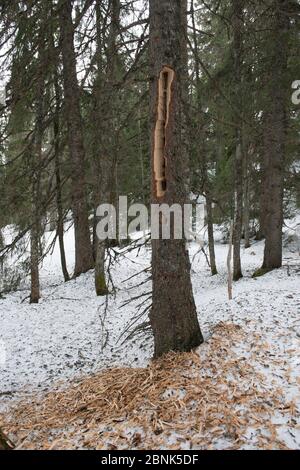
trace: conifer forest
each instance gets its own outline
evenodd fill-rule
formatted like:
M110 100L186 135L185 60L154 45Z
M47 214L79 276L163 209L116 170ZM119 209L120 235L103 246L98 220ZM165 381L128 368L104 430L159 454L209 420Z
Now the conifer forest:
M300 450L300 4L300 0L0 0L0 450L97 450L98 464L134 467L139 463L196 465L201 461L201 450ZM0 454L12 459L14 452Z

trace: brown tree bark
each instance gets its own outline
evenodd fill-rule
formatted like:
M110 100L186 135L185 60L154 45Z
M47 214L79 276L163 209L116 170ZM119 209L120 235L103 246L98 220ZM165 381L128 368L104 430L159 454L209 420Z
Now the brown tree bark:
M56 227L60 250L61 266L65 282L69 282L70 278L67 267L65 250L64 241L64 219L63 212L62 193L61 182L60 159L60 146L59 141L60 137L59 126L60 126L59 119L59 113L60 93L57 74L55 71L54 76L55 98L56 103L56 107L55 114L53 122L54 144L54 162L55 166L56 186L56 198L57 218Z
M97 47L98 49L98 78L96 82L94 91L96 102L96 111L97 121L102 122L102 126L99 133L99 128L95 128L96 146L99 153L97 165L96 167L98 171L96 194L96 204L114 204L116 208L117 200L112 200L113 194L113 188L116 188L116 162L117 158L116 151L116 138L117 131L115 127L116 111L116 91L113 85L117 78L117 72L118 68L117 63L117 40L119 32L120 22L120 11L121 7L120 0L111 0L110 4L111 22L109 33L107 51L107 65L105 74L102 73L102 62L101 31L99 31L101 16L96 4L98 35ZM108 290L105 269L105 254L107 246L107 240L100 240L96 239L96 246L95 275L95 288L97 296L102 296L107 294ZM101 74L104 82L105 87L101 81Z
M229 246L227 258L227 262L228 280L228 294L229 300L232 300L233 296L232 291L232 282L233 278L232 269L232 250L233 238L233 234L234 224L232 219L230 225L229 242Z
M177 203L183 206L187 201L187 182L186 178L188 166L184 137L183 99L185 82L187 21L186 12L186 1L174 0L150 0L150 55L152 76L151 85L151 102L150 106L151 128L152 178L152 204L171 204ZM152 240L152 274L153 286L152 309L150 315L150 320L154 335L154 356L158 357L170 351L188 351L204 342L199 326L190 277L190 262L184 239L175 240L171 233L171 240ZM164 116L162 122L157 121L162 113ZM160 218L160 230L164 223Z
M63 65L65 117L67 122L69 147L71 162L72 198L72 207L74 220L75 238L75 266L74 277L88 271L94 267L93 254L89 226L88 209L85 182L85 168L84 164L85 156L81 115L80 110L80 94L76 71L76 60L74 48L74 26L72 20L72 0L60 0L59 5L59 14Z
M242 225L243 221L243 152L242 147L241 138L238 133L237 139L238 143L237 144L235 155L235 182L234 205L234 220L233 243L233 280L236 281L243 277L242 273L240 252L241 248Z
M243 219L244 233L245 249L249 249L251 245L250 238L250 167L249 169L250 164L249 160L250 152L250 145L247 145L247 150L245 147L244 160L244 199L243 197L244 202Z
M206 198L207 219L208 237L208 242L210 262L210 267L212 276L217 274L214 240L213 217L213 208L211 194L211 187L208 174L205 143L205 128L201 118L202 114L200 83L200 72L199 53L196 30L194 7L194 1L192 0L191 5L191 14L193 29L193 43L196 78L196 87L198 115L199 125L198 133L199 137L199 159L201 168L203 183L203 188Z
M287 104L287 93L288 87L286 81L289 24L287 0L274 0L271 14L271 31L269 59L270 67L268 79L267 99L264 119L265 123L264 130L264 186L266 216L264 226L265 244L264 259L262 269L268 271L282 267L282 236L283 214L283 178L286 146Z
M264 161L264 157L263 153L261 157L262 161L260 171L260 182L259 205L259 226L258 231L255 238L258 241L262 241L265 237L265 232L266 214L266 210L267 210L266 206L267 202L266 200L267 194L265 193L266 189L266 174L263 159ZM263 116L263 121L265 121L266 116ZM265 136L265 131L264 134Z
M210 267L212 276L218 274L216 263L215 250L214 238L213 217L213 207L211 199L210 190L208 190L210 189L206 190L206 198L207 216L208 238L209 253L210 259Z
M51 55L53 71L52 70L53 84L53 90L55 106L53 121L54 158L55 173L56 181L56 207L57 217L55 220L55 226L59 242L60 251L61 267L65 282L69 281L70 277L68 272L66 258L64 242L64 220L62 194L60 153L62 150L60 147L60 114L61 92L59 81L58 69L59 55L55 47L55 42L54 25L52 21L49 33L49 42L51 46ZM53 4L51 10L51 15L55 14L53 13Z
M30 303L35 304L39 303L40 297L40 292L39 269L39 243L40 245L39 238L39 218L38 221L34 221L30 233L30 276L31 282ZM35 198L35 192L34 195Z
M234 201L234 221L233 244L233 280L238 281L242 276L240 252L240 248L242 232L243 206L243 153L242 130L242 124L240 124L240 116L236 115L235 119L236 119L238 123L236 130L236 145L234 165L234 178L235 182ZM234 62L235 86L235 105L238 111L242 114L242 106L243 102L242 97L242 37L243 15L243 0L232 0L233 12L232 24L233 26L233 40Z
M44 39L41 34L39 46L39 52L38 59L39 63L38 70L38 78L36 87L35 106L35 122L34 137L31 156L32 174L31 211L32 209L31 219L30 242L30 271L31 283L30 304L36 304L39 302L40 296L39 262L40 254L41 220L40 200L41 196L41 179L42 157L43 150L42 149L44 130L44 84L45 82L43 70L44 50L43 43Z

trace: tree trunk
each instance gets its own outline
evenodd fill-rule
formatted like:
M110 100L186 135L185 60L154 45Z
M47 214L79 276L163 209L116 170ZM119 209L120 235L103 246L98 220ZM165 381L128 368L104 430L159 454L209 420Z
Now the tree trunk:
M260 183L259 206L259 228L255 238L258 242L259 241L263 240L265 236L265 232L266 214L267 194L265 193L266 187L266 174L264 166L264 162L262 162L260 172ZM263 116L263 122L265 122L265 120L266 116ZM261 156L262 160L264 159L264 156ZM265 131L264 134L265 136Z
M112 84L116 81L117 67L117 40L119 32L120 12L120 0L111 0L111 24L109 34L107 52L107 71L104 77L105 87L101 86L102 47L100 36L102 31L99 31L100 13L97 9L98 39L97 43L98 53L98 78L95 85L96 111L97 121L104 123L99 134L99 128L95 128L96 138L96 148L98 152L101 148L101 153L97 167L99 171L98 180L98 187L96 191L98 203L105 204L113 203L117 209L116 204L116 200L112 201L113 193L113 188L116 188L116 132L115 126L116 104L116 91ZM96 239L96 246L95 275L95 287L97 296L102 296L108 293L105 269L105 255L107 244L107 240L100 240Z
M227 260L228 281L228 296L231 301L233 297L232 292L232 282L233 278L232 269L232 253L233 235L233 231L234 225L232 220L230 224L229 242L229 246Z
M260 156L261 165L260 166L260 179L259 183L260 188L259 199L259 229L256 235L256 240L259 241L263 240L265 237L265 230L267 215L268 192L267 191L267 174L265 166L265 141L264 136L266 136L268 131L269 124L268 117L268 113L264 111L262 118L262 122L263 142L261 147ZM268 108L268 97L265 105L266 111ZM266 80L268 83L268 78Z
M213 276L217 274L214 240L213 217L211 194L211 187L208 175L207 167L205 137L205 129L202 121L199 126L199 142L200 164L202 172L203 183L203 187L206 197L207 220L208 234L208 240L211 274ZM193 28L193 40L196 76L197 96L198 120L203 119L199 118L202 114L201 96L200 83L201 85L200 76L199 51L198 46L196 30L194 10L194 1L192 0L191 5L191 13Z
M251 245L250 240L250 180L249 161L249 157L250 147L248 144L247 150L244 154L244 216L243 221L244 229L244 233L245 249L249 249Z
M233 278L235 281L239 280L242 276L240 253L240 246L242 231L243 199L243 156L242 133L242 125L238 124L236 131L235 172L234 170L235 182L234 207L234 222L233 245ZM242 114L242 106L243 102L242 97L242 76L241 72L242 62L242 36L243 14L243 7L242 0L233 0L233 38L234 60L235 88L235 105L238 111ZM235 119L240 123L240 116L236 115Z
M42 44L43 38L39 38L40 42L38 55L39 65L38 69L39 73L36 87L35 106L36 119L35 120L34 139L32 147L31 159L32 171L32 191L31 195L32 199L31 204L32 213L31 218L30 243L30 268L31 284L30 303L35 304L39 303L40 295L39 265L40 253L41 219L40 199L41 197L41 179L42 157L42 149L44 129L44 87L43 58L44 49Z
M266 220L264 225L265 243L264 259L262 268L268 271L282 267L282 236L283 214L283 178L286 144L286 121L287 91L289 87L286 82L289 19L285 10L288 2L284 0L274 0L272 11L272 28L271 41L272 41L269 61L273 68L269 70L268 83L268 92L265 114L264 139L264 159L265 181Z
M60 0L59 5L59 9L61 40L63 63L65 114L68 130L68 137L71 162L72 196L72 204L74 221L75 239L75 268L74 277L88 271L93 268L94 264L91 240L90 236L88 212L87 200L85 182L85 167L84 165L85 155L82 124L80 110L80 93L78 85L76 70L76 60L74 48L74 28L72 20L72 0Z
M49 41L51 45L51 49L53 68L53 88L54 92L55 108L53 120L54 159L56 184L56 203L57 217L55 221L55 226L59 242L60 251L61 267L65 282L69 282L70 278L67 268L66 257L64 243L64 220L62 194L60 160L60 153L62 150L60 147L60 114L61 92L59 82L58 70L59 56L55 48L55 36L53 23L52 22L49 37ZM51 9L51 15L55 14L52 7Z
M242 225L243 203L243 166L242 145L239 136L236 150L235 159L235 183L234 206L234 221L233 244L233 280L236 281L243 277L242 274L240 252L240 248L242 232Z
M150 116L151 116L152 178L152 204L171 204L178 203L182 208L187 199L186 173L188 168L186 150L184 143L184 132L183 101L185 81L187 20L186 15L186 2L177 0L150 0L150 52L152 72ZM172 232L170 240L152 240L152 270L153 288L152 307L150 319L154 335L154 356L158 357L170 351L188 351L204 342L199 326L190 277L190 262L184 238L175 241ZM160 218L160 232L163 224L162 218Z
M30 272L31 284L30 303L35 304L39 303L40 295L39 269L39 223L34 222L34 223L31 229L30 236Z
M30 274L31 284L30 303L35 304L39 303L40 295L39 265L40 253L40 226L41 222L40 217L39 202L40 196L40 172L38 168L41 162L42 141L39 141L34 147L32 155L34 169L33 167L32 184L32 205L31 203L32 211L30 237Z
M59 113L60 93L57 73L55 70L54 77L55 95L56 107L55 114L53 122L54 142L55 165L56 185L56 196L57 218L57 224L56 224L60 250L61 266L65 282L69 282L70 278L67 267L65 250L64 243L64 220L63 211L62 196L61 181L60 162L60 158L59 154L60 150L59 140L60 136L59 129Z
M213 216L213 212L212 203L210 195L210 192L206 191L206 198L207 216L208 238L209 251L211 272L212 276L218 274L216 263L215 251L214 242Z

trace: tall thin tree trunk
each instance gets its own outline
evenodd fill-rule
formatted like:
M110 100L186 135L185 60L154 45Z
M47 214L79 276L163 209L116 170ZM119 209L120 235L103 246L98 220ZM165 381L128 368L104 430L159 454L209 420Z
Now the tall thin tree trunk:
M210 264L211 272L212 276L218 274L216 263L215 251L214 240L213 217L213 208L210 193L210 191L206 191L206 198L207 216L208 238L209 253L210 259Z
M107 52L107 70L104 78L106 87L101 86L101 81L99 77L96 83L95 91L96 101L96 113L99 120L104 123L100 133L103 135L99 135L99 129L96 129L96 140L101 153L99 156L99 166L100 174L98 179L99 183L99 190L96 192L99 199L98 203L117 203L116 198L112 202L113 192L113 188L117 191L116 178L116 136L113 132L115 123L116 91L113 86L114 81L116 81L117 67L117 40L119 32L120 12L120 0L111 0L110 4L111 12L111 24L109 34ZM107 240L96 240L96 247L95 276L95 287L97 296L102 296L108 293L105 269L105 255L107 244ZM97 42L98 52L98 74L101 75L101 42L99 37ZM99 28L100 14L98 10L97 17L97 23ZM98 30L98 37L102 33Z
M241 259L240 254L240 250L242 231L243 202L243 166L242 159L243 161L242 150L242 144L239 137L237 137L239 142L237 145L235 156L235 182L234 205L234 221L233 244L233 280L236 281L242 278Z
M186 2L177 0L150 0L150 53L152 74L150 115L151 119L152 175L152 204L171 204L178 203L182 208L187 199L186 177L188 168L187 152L184 143L184 132L183 101L185 81L187 20L186 13ZM202 343L203 339L200 329L191 285L189 257L184 239L175 240L171 233L171 240L152 240L152 269L153 291L150 319L154 335L154 356L158 357L170 351L188 351ZM160 232L163 222L161 217L160 222Z
M111 156L107 151L107 146L105 141L106 133L106 127L104 123L99 130L96 126L94 130L95 136L95 169L96 175L95 202L96 208L101 204L109 203L109 185L108 181L111 177L110 172L112 170L111 163ZM102 44L102 18L101 14L100 3L96 2L95 6L96 14L97 40L97 76L94 88L95 106L95 122L100 122L105 123L104 109L105 109L103 93L109 91L105 90L102 82L105 76L103 62L103 58L104 52ZM101 240L97 238L96 228L98 221L95 209L94 232L94 248L95 266L94 277L96 296L103 296L108 294L108 289L105 271L105 256L107 244L107 240Z
M97 223L98 225L97 209L101 202L101 172L101 151L103 154L103 130L102 130L104 121L102 117L102 93L104 77L104 50L102 34L103 36L103 20L100 2L96 0L95 5L96 27L96 57L97 73L93 91L93 96L94 102L92 115L94 124L93 129L93 142L94 146L93 157L93 170L94 174L93 185L93 201L94 205L93 222L93 255L95 262L95 281L96 279L96 269L99 273L99 263L97 266L97 253L99 241L97 235ZM107 291L104 267L103 263L103 274L102 278L105 283L105 293Z
M289 20L287 14L288 2L285 0L274 0L271 14L272 16L272 40L270 56L269 60L273 68L269 70L268 85L268 94L265 113L264 140L264 162L265 180L266 218L264 226L265 238L265 249L264 254L263 269L268 271L282 267L282 236L283 214L283 185L284 181L283 177L286 147L287 91L288 87L286 83Z
M31 216L30 245L30 273L31 283L30 304L36 304L39 302L40 296L39 262L40 258L41 217L40 203L41 193L41 179L42 157L42 148L44 129L44 91L43 54L44 49L41 43L44 38L40 38L39 51L38 59L40 63L38 69L39 73L37 82L35 102L36 108L36 113L34 135L34 139L32 147L31 160L32 169Z
M65 250L64 241L64 220L62 198L61 178L60 163L60 157L59 155L60 151L59 138L60 140L59 125L59 113L60 93L57 72L55 72L54 77L55 94L56 106L55 114L53 122L54 140L54 157L56 181L56 195L57 217L57 233L59 242L61 263L62 272L64 277L65 282L69 282L70 278L67 267Z
M55 108L53 122L54 155L54 159L56 183L56 205L57 217L55 221L55 225L59 242L61 266L65 282L69 282L70 277L68 272L66 258L64 242L64 220L62 196L60 152L62 152L60 145L60 114L61 92L59 83L58 68L58 64L59 56L55 48L55 43L54 26L52 21L49 33L49 42L51 46L51 55L53 66L53 88L54 92ZM54 14L52 6L51 11L51 15Z
M245 148L244 159L244 214L243 221L244 229L244 233L245 249L249 249L251 245L250 240L250 180L249 161L249 157L250 147L248 144L247 151Z
M208 242L210 262L211 273L214 277L217 273L215 250L213 220L213 211L211 193L211 187L208 174L206 154L205 131L203 122L200 122L199 125L199 145L200 163L203 181L203 188L206 198L207 219L208 235ZM197 39L194 9L194 1L192 0L191 5L191 13L193 28L193 42L196 76L198 119L200 121L202 115L201 96L200 83L201 85L200 74L199 52Z
M72 0L60 0L59 5L59 13L63 64L65 111L65 115L67 123L69 147L71 162L72 196L72 204L74 221L75 237L75 268L74 275L75 277L93 268L94 264L92 246L90 236L88 210L85 182L85 168L84 164L85 156L82 125L80 109L80 93L77 79L76 66L76 60L74 48L74 26L72 20Z
M233 246L233 278L235 281L239 280L242 276L240 249L242 230L243 202L243 153L242 130L242 125L238 124L236 131L236 147L234 165L235 170L234 171L235 189L234 196L234 223ZM243 0L233 0L233 38L234 60L234 71L236 84L235 89L235 96L236 94L235 104L236 108L242 113L242 88L241 84L242 77L241 73L242 63L242 36L243 14ZM236 115L236 120L240 123L240 117Z
M142 194L142 198L144 205L146 205L145 188L145 175L144 160L143 151L142 136L141 115L141 106L139 103L138 114L138 128L139 148L139 154L141 173L141 178Z
M39 219L35 216L35 220L32 225L30 233L30 275L31 283L30 304L38 304L40 297L40 292L39 269L39 250L40 246L39 235ZM33 192L33 198L37 197L36 196L36 191Z
M259 214L258 218L259 224L259 228L255 238L258 242L265 238L265 227L267 215L267 192L266 186L267 188L267 183L265 163L265 148L264 141L262 147L260 154L260 178L259 185L260 189L259 198ZM263 135L264 137L267 131L268 124L269 126L267 113L263 113L262 121Z
M232 292L232 282L233 278L232 269L232 250L233 238L233 234L234 224L232 219L230 224L229 241L229 246L227 258L227 262L228 280L228 296L231 301L233 297Z

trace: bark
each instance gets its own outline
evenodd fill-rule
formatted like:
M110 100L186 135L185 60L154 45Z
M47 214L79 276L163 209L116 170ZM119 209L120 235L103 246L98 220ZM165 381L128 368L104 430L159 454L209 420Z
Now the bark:
M61 181L60 158L60 140L59 142L60 136L59 128L60 126L59 113L60 93L57 73L55 70L54 75L55 96L56 106L55 114L53 122L54 140L54 161L55 165L56 187L56 196L57 218L56 228L59 242L61 263L62 272L64 277L65 282L69 282L70 278L67 267L65 250L64 243L64 218L63 211L62 194Z
M244 169L244 215L243 220L244 230L244 234L245 248L247 249L251 247L250 238L250 182L249 159L249 154L250 148L248 145L248 151L244 153L244 164L245 162Z
M232 266L232 252L233 236L234 224L232 220L230 226L229 242L229 246L227 260L228 280L228 294L229 300L232 300L233 296L232 295L232 283L233 279Z
M106 280L105 269L105 259L106 245L105 241L98 241L96 253L95 268L95 287L97 296L103 296L108 294L108 288Z
M100 149L99 161L97 166L99 173L97 181L98 187L96 190L97 198L97 204L113 203L117 210L116 203L116 192L117 188L116 179L116 137L117 131L113 132L115 124L116 110L116 91L112 85L116 81L117 67L117 40L119 32L120 12L120 0L111 0L111 23L109 34L107 52L107 67L105 76L103 77L105 88L101 83L101 72L102 64L101 53L102 49L101 42L101 33L98 29L98 38L97 44L98 50L98 79L95 86L96 110L97 121L103 123L100 135L98 127L96 130L96 148ZM97 296L102 296L108 293L105 269L105 254L108 241L96 239L96 246L95 275L95 287ZM98 28L101 19L99 10L96 10Z
M183 89L185 85L186 51L186 2L177 0L150 0L150 53L152 74L150 111L151 123L152 185L152 204L167 203L170 207L174 202L183 205L187 200L186 176L188 165L187 152L184 144ZM188 351L204 342L199 326L190 277L190 262L184 239L176 240L171 236L171 240L152 240L152 267L153 293L150 320L154 335L154 356L158 357L170 351ZM164 123L157 122L160 115L159 108L164 115ZM160 86L165 90L165 100L159 92ZM162 219L160 219L160 228L162 228ZM161 160L156 161L160 154ZM156 142L159 137L160 143Z
M243 194L243 166L242 145L239 137L237 137L238 142L236 150L235 159L235 184L234 207L234 221L233 244L233 277L234 281L236 281L243 277L242 274L240 252L241 238L242 234Z
M218 274L216 263L215 251L214 244L214 239L213 218L213 211L211 198L210 193L210 191L206 191L206 196L207 216L208 238L209 251L211 272L212 276Z
M264 162L263 160L261 164L260 175L260 182L259 205L259 229L256 235L255 239L258 241L264 240L265 236L265 231L266 211L266 205L267 201L266 198L267 196L265 192L266 188L266 174L264 166ZM267 125L265 123L266 117L264 114L263 119L263 126ZM264 160L264 156L262 155L261 159ZM265 130L264 132L264 136L266 134Z
M282 236L283 214L283 186L284 182L283 178L286 144L287 89L286 80L289 20L285 9L289 3L284 0L274 0L272 12L272 38L270 62L272 66L269 71L267 97L267 106L265 112L264 145L264 152L265 188L264 186L266 209L266 217L264 226L265 238L265 244L264 259L262 269L269 271L278 268L282 267Z
M240 245L242 233L243 198L243 155L242 132L242 125L238 124L236 131L235 171L234 172L235 181L234 214L233 252L233 278L235 281L239 280L242 276L240 253ZM242 39L243 13L243 0L233 0L233 38L234 60L235 88L235 105L241 114L243 101L242 98ZM236 115L236 120L240 123L240 116Z
M32 196L31 206L32 210L31 219L30 242L30 271L31 283L30 304L36 304L39 302L40 296L39 262L40 256L41 217L40 201L41 195L41 178L42 156L42 148L44 129L44 84L43 61L43 47L41 43L39 45L39 56L38 79L37 81L35 103L36 107L35 133L32 148L31 160L32 168ZM41 37L39 41L43 41Z
M211 273L213 276L217 274L214 240L213 217L211 190L211 186L209 180L207 166L205 142L205 130L203 122L199 122L199 129L198 133L199 137L199 159L201 167L203 182L203 189L206 196L207 219L208 235L208 241ZM198 119L201 120L202 112L200 82L200 72L199 53L196 30L194 10L194 1L192 0L191 5L191 13L193 28L193 41L195 65L196 76Z
M103 146L102 137L102 126L98 123L104 123L101 114L102 110L101 101L102 93L103 67L104 69L103 60L104 52L102 42L102 28L103 20L99 1L95 2L96 24L96 52L97 74L93 92L94 104L93 122L98 125L93 126L94 138L94 143L93 160L92 162L94 175L93 186L93 200L94 204L93 223L93 255L95 262L95 271L97 268L97 262L96 260L99 241L97 237L97 229L98 219L96 214L97 212L97 208L101 201L100 191L101 189L101 157L100 150ZM105 279L104 265L103 267L103 275ZM96 270L95 272L95 281L96 279Z
M57 222L57 208L51 204L48 210L47 216L46 220L49 226L49 231L52 232L56 230Z
M71 165L72 195L72 207L74 220L75 238L75 268L74 277L88 271L93 268L94 264L92 248L90 237L88 210L85 182L85 167L84 163L85 157L82 123L80 109L80 93L77 79L76 68L76 60L74 48L74 26L72 20L72 0L60 0L59 5L59 12L63 66L65 115L67 123L69 148L70 153Z
M31 284L30 303L35 304L39 303L40 295L39 267L39 219L34 222L31 229L30 238L30 272ZM36 197L34 192L34 196L32 197Z
M55 106L53 121L54 158L56 185L56 210L55 227L59 241L61 265L63 275L65 282L69 282L70 278L67 268L66 257L64 243L64 219L62 195L61 172L60 152L63 150L60 147L60 114L61 92L59 81L58 70L59 56L55 47L55 36L53 23L51 23L49 38L49 42L51 46L51 56L53 71L52 70L53 84L53 90ZM52 7L51 9L51 15L55 14Z

